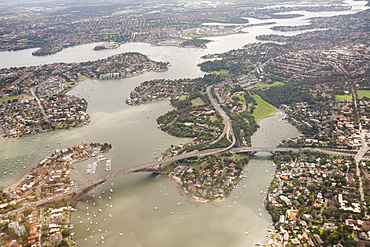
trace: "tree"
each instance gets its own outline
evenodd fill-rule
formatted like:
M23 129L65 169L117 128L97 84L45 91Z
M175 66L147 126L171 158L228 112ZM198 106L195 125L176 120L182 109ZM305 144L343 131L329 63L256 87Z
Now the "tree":
M328 235L327 231L323 231L321 235L320 236L323 241L326 241L328 239Z
M24 209L23 213L25 217L26 217L32 213L33 209L31 208L29 208L25 210Z
M232 100L236 102L240 101L240 98L238 96L234 95L233 97L232 95Z
M62 247L68 247L69 245L68 246L68 241L64 240L62 240L60 244L57 246Z
M333 232L329 235L328 240L330 244L338 244L340 239L340 236L337 234L339 233Z
M71 232L69 231L71 230L65 229L61 232L63 237L64 238L69 237Z

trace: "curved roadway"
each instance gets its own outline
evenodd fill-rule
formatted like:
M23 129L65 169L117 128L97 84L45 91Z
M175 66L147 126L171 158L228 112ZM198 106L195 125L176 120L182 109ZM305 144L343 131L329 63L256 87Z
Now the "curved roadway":
M27 205L0 215L0 217L6 217L17 213L31 207L36 207L70 194L75 193L79 193L89 188L97 185L121 175L139 171L144 169L158 166L164 163L172 162L196 156L205 156L218 154L226 151L230 151L235 153L246 152L259 152L266 151L264 152L289 151L302 151L306 150L326 152L331 154L354 155L350 150L343 152L343 150L326 149L318 148L288 148L254 147L241 147L233 148L236 142L235 134L234 134L230 118L218 103L211 93L211 86L207 86L207 93L212 104L222 117L223 118L224 128L223 133L214 141L211 143L215 143L226 135L231 144L225 148L220 148L204 150L200 151L196 150L188 153L184 153L164 160L152 162L126 169L121 170L92 181L88 183L71 189L47 198L42 199L36 202L33 202ZM232 140L229 139L231 135Z
M210 143L210 145L211 145L218 142L219 141L226 135L227 138L231 143L228 149L234 146L236 142L235 134L234 134L231 121L229 117L219 104L216 98L214 98L212 93L211 90L212 86L208 86L206 89L207 94L211 102L211 103L221 116L223 120L224 128L223 133L215 140ZM230 135L232 138L232 140L230 140Z

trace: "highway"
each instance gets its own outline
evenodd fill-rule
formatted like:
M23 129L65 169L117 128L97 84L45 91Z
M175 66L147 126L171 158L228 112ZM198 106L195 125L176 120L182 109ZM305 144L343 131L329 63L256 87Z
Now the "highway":
M363 183L361 173L359 166L360 161L361 161L366 153L369 149L369 148L366 141L365 134L362 127L361 120L359 120L359 133L360 131L362 145L355 157L356 165L356 175L359 179L359 189L361 201L364 205L366 205L364 192L363 189ZM357 105L357 96L354 88L352 87L353 102L354 102L357 114L360 112ZM365 206L365 215L368 216L367 206L366 208ZM361 117L357 115L358 119Z
M13 210L6 213L0 216L5 217L15 214L24 210L31 207L36 207L42 205L51 201L57 200L67 195L75 193L77 194L94 187L108 180L122 175L140 171L149 168L157 167L164 163L174 162L180 160L192 157L198 157L219 154L224 152L229 151L233 153L256 152L287 152L291 151L295 152L304 151L311 151L324 152L326 153L339 155L358 156L355 150L326 149L320 148L312 148L308 147L300 148L288 148L280 147L282 148L264 147L238 147L232 148L228 147L226 148L221 148L198 151L196 150L192 152L186 153L179 155L163 160L148 163L125 169L110 174L94 180L82 185L76 187L72 189L64 191L63 193L56 194L50 197L42 199L36 202L31 203L18 209Z
M223 120L224 128L223 133L215 140L210 143L210 145L211 145L218 142L219 141L226 135L227 138L231 144L230 144L229 148L233 147L235 145L236 141L235 135L232 128L232 124L230 119L229 117L219 104L216 98L214 98L212 93L211 90L212 86L208 86L206 89L207 94L211 102L211 103L221 116ZM230 140L230 135L232 138L232 140Z
M1 217L6 217L17 213L31 207L36 207L61 198L67 195L74 194L83 194L99 184L103 183L107 180L126 174L136 172L150 168L155 168L164 163L171 163L180 160L192 157L199 157L219 154L228 151L233 153L256 152L286 152L291 151L295 152L304 151L312 151L323 152L335 155L348 155L355 156L357 162L362 159L365 154L369 149L366 144L358 151L354 150L333 149L325 148L306 147L302 148L272 147L234 147L236 140L235 135L232 128L232 124L230 118L218 103L211 93L211 85L206 90L212 104L222 117L223 118L224 128L223 133L213 142L215 143L225 136L226 136L231 143L228 147L222 148L210 149L199 151L198 149L191 152L185 153L166 159L152 162L121 170L94 180L82 185L73 188L47 198L45 198L22 207L8 212L0 216ZM232 140L229 140L231 136Z

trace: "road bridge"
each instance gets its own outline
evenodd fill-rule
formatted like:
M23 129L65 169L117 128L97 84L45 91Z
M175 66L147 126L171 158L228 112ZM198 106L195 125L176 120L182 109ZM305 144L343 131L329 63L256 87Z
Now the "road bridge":
M236 141L230 118L218 103L211 93L211 87L209 86L206 90L212 104L222 117L223 118L224 128L222 135L215 142L219 141L221 138L225 137L232 143L228 146L229 147L203 150L195 150L191 152L182 154L166 159L152 162L121 170L99 178L65 191L62 193L56 194L50 197L42 199L36 202L33 202L25 206L8 212L0 216L7 216L15 214L31 207L36 207L52 201L58 200L66 195L72 195L77 199L81 197L97 185L101 184L110 179L126 174L137 172L148 172L161 173L158 169L161 164L166 163L171 163L180 160L192 157L200 157L220 154L229 151L233 153L238 153L249 152L253 153L260 152L268 152L272 153L277 152L286 152L315 151L341 155L356 155L358 151L350 150L329 149L310 147L300 148L278 147L232 147L235 145Z
M229 150L234 153L251 152L253 153L258 152L268 152L274 154L272 153L279 152L301 152L305 151L318 152L322 152L334 155L338 155L355 156L358 152L357 150L341 149L330 148L318 147L303 147L299 148L289 147L236 147Z
M83 185L77 187L79 191L83 191L86 193L88 188L92 188L108 180L122 175L131 173L136 172L145 172L160 173L159 166L164 163L170 163L184 159L192 157L200 157L210 155L214 155L229 151L232 153L247 153L268 152L272 153L279 152L301 152L305 151L318 152L322 152L327 153L333 155L356 156L358 152L357 150L338 149L330 148L308 147L297 148L283 147L240 147L232 148L228 147L222 149L222 148L206 150L200 151L196 150L192 152L181 154L170 158L136 166L131 168L121 170L116 172L97 179Z
M164 163L171 163L180 160L192 157L200 157L220 154L227 151L234 153L245 153L249 152L253 153L260 152L268 152L272 153L277 152L293 152L312 151L323 152L335 155L342 155L355 156L358 151L356 150L334 149L310 147L299 148L279 147L236 147L234 148L230 147L205 150L200 151L196 150L191 152L182 154L166 159L152 162L121 170L107 175L78 186L47 198L45 198L22 207L8 212L0 216L1 217L13 215L26 209L39 206L49 202L58 200L66 195L73 195L75 199L78 199L95 187L110 179L123 175L136 172L143 172L160 173L159 166Z

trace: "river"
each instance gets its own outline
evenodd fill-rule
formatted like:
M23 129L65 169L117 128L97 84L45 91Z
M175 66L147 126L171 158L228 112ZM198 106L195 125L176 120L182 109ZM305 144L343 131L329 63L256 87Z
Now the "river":
M208 49L186 48L154 46L142 43L130 43L122 45L117 50L93 51L94 43L68 48L52 56L35 57L30 54L34 49L1 53L0 67L27 66L57 62L75 62L99 59L115 54L128 51L136 51L147 55L154 60L171 62L169 71L158 73L153 72L131 78L104 81L88 80L82 82L69 93L88 100L88 112L92 118L91 124L77 129L51 132L12 140L0 140L0 187L3 188L17 181L44 156L58 148L68 147L83 142L107 142L113 144L113 149L105 155L112 160L112 172L152 161L171 145L181 144L190 140L169 136L156 127L156 118L172 108L167 100L134 107L124 104L130 91L142 81L160 78L172 79L203 76L203 74L196 65L202 61L200 57L206 54L223 52L241 47L246 44L256 42L255 35L266 34L282 34L269 28L278 25L303 25L308 23L304 17L290 19L275 19L278 24L246 28L246 33L211 38L214 42L208 44ZM232 193L221 205L203 204L195 204L186 196L181 195L175 182L166 178L149 174L129 174L107 182L82 199L77 205L77 210L72 216L74 239L80 247L93 245L142 247L191 246L249 246L258 241L266 241L266 228L271 228L271 218L262 205L267 189L275 170L268 158L269 154L260 153L246 166L248 176L241 181L241 186ZM281 119L283 113L279 111L277 115L263 119L257 132L253 137L253 146L275 146L284 139L298 135L297 130ZM76 182L83 183L93 178L107 174L102 163L98 166L97 173L90 175L85 174L86 165L92 161L87 161L77 165L73 178ZM309 17L343 14L333 12L317 13L299 12ZM250 23L259 23L267 21L249 18ZM354 5L361 5L362 2L346 1ZM298 32L291 32L283 35L293 35Z

